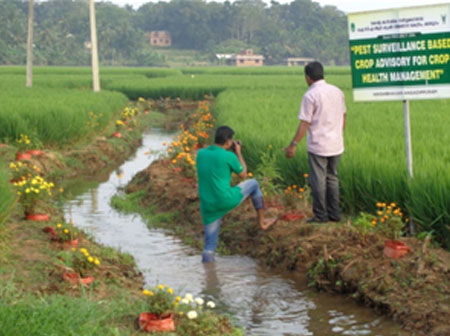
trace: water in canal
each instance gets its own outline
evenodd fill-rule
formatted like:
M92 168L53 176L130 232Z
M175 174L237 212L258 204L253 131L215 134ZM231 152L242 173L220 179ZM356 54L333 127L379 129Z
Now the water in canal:
M146 285L151 287L161 282L173 288L180 294L190 293L214 300L218 305L217 309L232 315L235 322L244 329L247 335L288 336L305 335L375 335L384 336L405 335L396 324L385 318L376 315L369 309L360 307L349 299L324 293L319 293L306 287L304 279L296 279L288 274L279 274L265 268L253 259L243 256L235 256L217 257L216 263L206 266L201 263L200 251L188 247L168 232L161 229L148 228L144 221L138 215L122 214L110 207L109 199L137 173L145 168L165 150L162 142L171 142L171 134L153 129L144 134L142 145L131 158L102 182L85 184L81 192L71 188L75 196L65 204L66 218L71 217L76 225L90 234L99 242L133 255L145 278Z

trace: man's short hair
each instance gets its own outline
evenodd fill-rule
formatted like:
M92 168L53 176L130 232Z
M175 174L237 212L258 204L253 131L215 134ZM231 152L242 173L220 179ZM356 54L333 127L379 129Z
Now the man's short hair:
M235 132L234 131L234 130L227 126L219 126L221 127L217 128L215 135L215 143L221 145L225 144L227 140L232 139L233 136Z
M324 78L324 71L323 67L321 63L316 61L307 64L304 69L305 74L309 77L314 81L320 80Z

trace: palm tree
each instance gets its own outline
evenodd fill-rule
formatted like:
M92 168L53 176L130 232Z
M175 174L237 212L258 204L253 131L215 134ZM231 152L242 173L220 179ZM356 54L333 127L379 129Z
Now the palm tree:
M26 87L32 87L32 74L33 52L33 36L34 14L34 0L29 0L28 24L27 50L27 54L26 77Z
M97 38L96 26L95 11L94 0L90 0L89 6L90 10L90 19L91 41L91 54L92 64L93 86L93 92L100 92L99 69L98 57Z

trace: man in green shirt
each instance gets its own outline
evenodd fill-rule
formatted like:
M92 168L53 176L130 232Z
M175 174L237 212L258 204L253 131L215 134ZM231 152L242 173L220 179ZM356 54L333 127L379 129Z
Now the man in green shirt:
M240 204L245 199L250 196L257 214L257 221L261 228L265 230L275 223L277 219L264 219L264 203L262 193L256 180L250 179L243 182L236 186L231 186L231 176L232 172L237 173L244 180L247 176L247 168L241 152L241 143L232 140L234 132L229 126L221 126L216 131L214 144L198 152L196 160L200 202L200 209L204 226L205 234L205 244L202 256L202 262L209 262L214 261L214 252L217 246L219 230L224 215Z

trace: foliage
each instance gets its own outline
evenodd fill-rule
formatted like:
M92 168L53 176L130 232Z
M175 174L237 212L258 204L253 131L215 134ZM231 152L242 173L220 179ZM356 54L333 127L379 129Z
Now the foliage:
M76 272L82 277L89 275L88 273L93 270L100 265L100 261L98 257L92 255L88 252L86 248L73 248L68 251L64 251L60 253L60 257L67 266L71 268Z
M299 202L301 202L304 204L310 200L310 187L306 184L302 187L294 184L285 188L284 193L284 199L283 199L286 204L287 205L291 207L296 207Z
M203 147L210 136L210 133L213 127L214 120L210 111L208 102L204 101L200 101L196 112L189 116L189 120L187 125L192 125L186 130L181 126L182 129L176 138L169 144L168 149L169 158L174 168L181 171L183 175L190 178L196 176L195 161L196 150Z
M405 224L402 220L403 216L402 209L393 202L389 204L378 202L376 205L378 209L376 217L372 219L371 224L379 232L390 238L395 239L401 236Z
M272 145L268 145L267 150L261 153L260 156L261 160L257 167L255 171L255 178L259 181L260 185L262 191L264 196L272 197L280 193L279 185L282 181L282 179L279 168L277 166L277 159L272 150Z
M327 6L323 7L310 0L295 0L288 4L272 3L269 8L262 0L246 0L229 3L173 0L169 2L147 3L136 10L128 6L123 8L109 2L96 2L96 20L98 36L100 62L104 65L164 66L166 62L163 52L149 46L148 32L154 30L169 30L174 48L200 50L214 58L215 53L230 52L237 52L241 49L251 47L258 52L263 52L267 63L280 64L289 56L299 56L313 57L330 64L342 64L348 61L346 15L333 7ZM87 3L82 0L65 1L35 1L34 63L40 65L88 65L90 61L89 36L89 15ZM27 8L21 0L1 0L0 5L0 19L2 23L0 30L0 64L24 64L26 52Z
M352 224L363 233L373 232L377 232L391 239L395 239L401 236L405 224L402 220L403 214L401 208L397 207L395 203L386 204L386 203L377 202L377 207L376 216L362 211Z
M77 239L79 233L78 229L74 226L72 222L68 223L62 222L64 223L60 223L56 224L56 232L58 233L58 237L61 242L66 242L71 241L75 239Z
M176 306L181 299L181 298L175 296L173 288L160 284L157 287L149 289L144 289L142 293L146 298L146 303L145 308L147 312L150 312L158 316L166 315L174 312Z
M16 162L11 162L10 161L9 166L12 176L12 180L17 182L18 181L24 180L28 178L31 178L33 174L40 174L41 170L37 166L27 162L18 161Z
M0 158L0 228L9 214L8 213L14 201L14 195L11 190L8 176L7 171L5 168L6 166Z
M43 201L48 198L52 196L52 189L54 186L54 182L48 182L42 177L38 175L29 177L28 175L26 178L16 182L12 182L15 188L18 196L25 209L25 212L29 214L34 210L38 204L38 201Z

